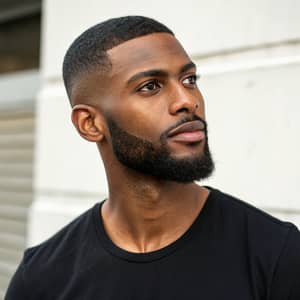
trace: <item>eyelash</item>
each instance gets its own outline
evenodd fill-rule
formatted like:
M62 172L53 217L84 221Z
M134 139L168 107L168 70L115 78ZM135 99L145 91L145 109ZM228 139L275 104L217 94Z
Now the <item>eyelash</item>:
M151 84L154 84L156 87L161 88L161 85L159 81L155 79L153 79L149 81L144 84L139 88L138 87L138 91L142 92L146 92L141 90L143 90L143 89ZM152 91L152 92L155 90L149 90L147 91Z
M154 84L156 87L160 88L162 87L160 83L157 79L153 79L151 80L150 80L144 84L139 88L136 90L139 92L154 92L158 90L156 89L144 91L142 90L150 84ZM199 79L199 75L194 74L186 77L181 81L183 81L190 78L193 79L194 83L188 83L191 85L195 86L198 79Z
M189 76L188 75L185 79L184 77L184 80L191 78L193 79L194 83L191 84L195 85L196 84L198 79L199 79L199 75L194 74Z

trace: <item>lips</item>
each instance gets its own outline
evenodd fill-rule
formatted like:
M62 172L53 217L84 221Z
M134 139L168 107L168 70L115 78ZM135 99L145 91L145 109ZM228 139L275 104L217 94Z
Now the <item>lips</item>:
M172 138L172 140L180 142L193 143L202 141L205 137L205 133L204 132L205 126L203 122L201 121L195 120L197 121L193 121L187 122L175 128L168 133L168 138Z

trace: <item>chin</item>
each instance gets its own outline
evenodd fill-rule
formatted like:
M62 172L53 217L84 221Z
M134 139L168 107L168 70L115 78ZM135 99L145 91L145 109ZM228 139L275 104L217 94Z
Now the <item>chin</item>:
M171 157L175 159L192 159L202 157L204 154L204 148L203 143L199 143L195 144L187 144L183 146L180 147L180 149L174 149L170 150Z

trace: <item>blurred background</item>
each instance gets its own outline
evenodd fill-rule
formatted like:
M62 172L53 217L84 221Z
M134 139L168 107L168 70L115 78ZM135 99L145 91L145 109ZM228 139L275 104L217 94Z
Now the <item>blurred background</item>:
M211 148L216 164L216 172L205 184L213 186L238 197L280 218L300 225L300 157L300 0L280 0L196 0L176 1L172 0L144 2L133 0L122 1L76 0L0 0L0 299L4 298L6 287L21 258L25 248L40 243L80 213L106 197L107 191L105 175L101 161L95 145L82 140L73 129L70 118L70 109L62 81L61 69L64 53L75 37L92 25L111 17L133 14L149 16L157 19L171 28L196 63L201 76L199 86L205 98Z

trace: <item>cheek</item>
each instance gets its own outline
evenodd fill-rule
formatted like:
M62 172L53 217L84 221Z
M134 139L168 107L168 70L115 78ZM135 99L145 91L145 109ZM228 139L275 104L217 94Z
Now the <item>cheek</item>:
M161 133L164 129L163 121L166 120L166 116L165 116L162 108L158 105L158 101L150 101L153 99L142 99L139 97L125 95L120 96L121 101L113 101L110 106L109 114L118 124L121 127L129 133L145 139L151 140L155 140Z
M144 139L151 141L154 141L158 139L162 131L160 127L159 120L154 117L151 115L143 113L136 112L131 119L127 122L129 130L137 136Z
M153 142L159 141L160 135L164 130L163 126L161 122L163 118L160 118L159 115L152 112L148 112L147 110L136 109L128 108L123 111L119 111L118 115L115 117L115 121L126 131L131 134L135 135L137 137Z
M199 91L201 90L198 90L199 106L199 112L198 114L203 118L206 120L205 111L205 104L204 99L201 92Z

